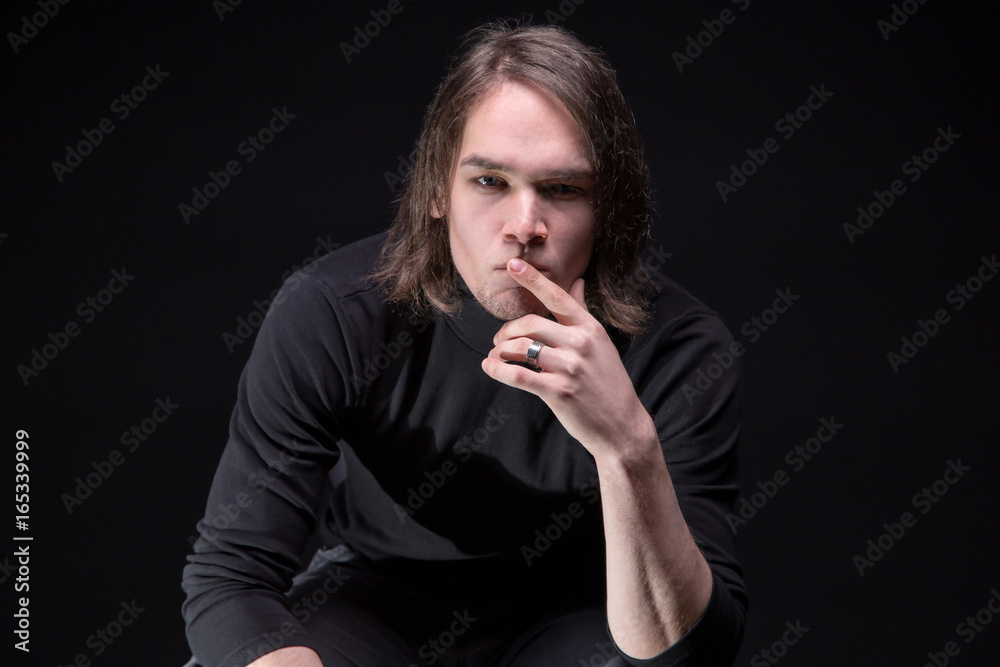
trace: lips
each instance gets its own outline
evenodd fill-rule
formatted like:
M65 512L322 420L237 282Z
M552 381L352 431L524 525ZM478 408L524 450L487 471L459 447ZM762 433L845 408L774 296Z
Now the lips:
M526 262L540 272L547 274L551 273L551 271L548 267L529 260L525 260L521 259ZM496 270L507 271L507 261L501 265L495 267Z

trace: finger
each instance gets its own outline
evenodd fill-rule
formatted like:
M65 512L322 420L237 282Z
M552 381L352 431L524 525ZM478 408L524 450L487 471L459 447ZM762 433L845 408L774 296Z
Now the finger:
M565 325L537 315L529 314L516 319L505 322L495 335L493 340L494 346L504 341L524 337L538 340L549 345L563 345L568 344L567 329Z
M521 285L533 293L546 308L561 322L574 323L580 320L582 316L588 314L585 308L557 284L547 278L533 266L518 258L514 258L507 263L508 273Z
M585 296L585 284L583 278L577 278L571 287L569 292L571 297L579 304L586 309Z
M511 361L530 364L527 358L528 349L533 341L526 338L520 338L500 343L492 349L488 356L503 361ZM539 368L548 372L559 372L563 367L561 356L562 351L548 345L543 345L535 358Z
M535 372L523 367L505 363L499 359L489 356L482 360L481 366L484 372L494 379L511 387L521 389L542 397L547 389L546 381L551 375Z

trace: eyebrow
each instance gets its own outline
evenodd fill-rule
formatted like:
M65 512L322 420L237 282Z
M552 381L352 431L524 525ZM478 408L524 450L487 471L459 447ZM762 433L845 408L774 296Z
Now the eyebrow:
M515 173L518 171L511 166L483 156L473 154L464 158L459 165L460 168L468 166L494 171L498 171L511 173ZM541 174L542 178L571 179L593 178L594 176L592 169L581 170L577 169L558 169L546 171Z

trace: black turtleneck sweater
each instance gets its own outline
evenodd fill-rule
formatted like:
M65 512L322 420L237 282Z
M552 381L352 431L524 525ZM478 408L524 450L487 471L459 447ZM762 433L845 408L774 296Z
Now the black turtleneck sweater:
M244 665L261 655L254 649L264 636L293 628L296 644L309 646L308 636L284 599L314 529L326 545L345 544L373 563L448 562L446 570L487 572L495 580L570 589L597 603L605 599L605 552L597 470L592 456L570 436L539 397L494 381L479 367L502 323L482 309L464 286L461 312L425 320L383 301L381 288L369 279L385 236L380 234L339 249L288 279L266 316L241 379L227 443L213 482L198 541L184 571L185 615L189 644L206 667ZM649 333L634 339L612 334L639 397L653 417L682 512L713 573L713 592L707 611L692 630L654 662L629 662L650 665L717 665L733 659L742 635L747 600L733 534L726 520L738 493L737 463L739 366L733 365L713 380L705 372L727 353L732 339L717 315L658 273ZM551 527L577 503L570 527Z

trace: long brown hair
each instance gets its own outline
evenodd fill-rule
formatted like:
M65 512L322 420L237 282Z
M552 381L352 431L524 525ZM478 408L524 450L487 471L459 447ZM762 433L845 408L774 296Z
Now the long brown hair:
M618 86L615 72L603 55L562 28L546 25L512 25L501 23L478 27L465 36L462 50L438 88L425 116L412 171L398 200L399 208L380 257L380 268L372 277L385 287L388 301L406 303L417 312L427 315L431 305L449 314L460 304L449 240L447 217L435 218L431 211L447 212L449 187L468 116L477 103L505 81L529 83L555 96L564 104L583 130L591 163L595 171L595 244L586 276L588 308L599 320L628 334L641 334L647 321L648 274L639 267L639 253L648 236L652 205L648 172L633 117Z

